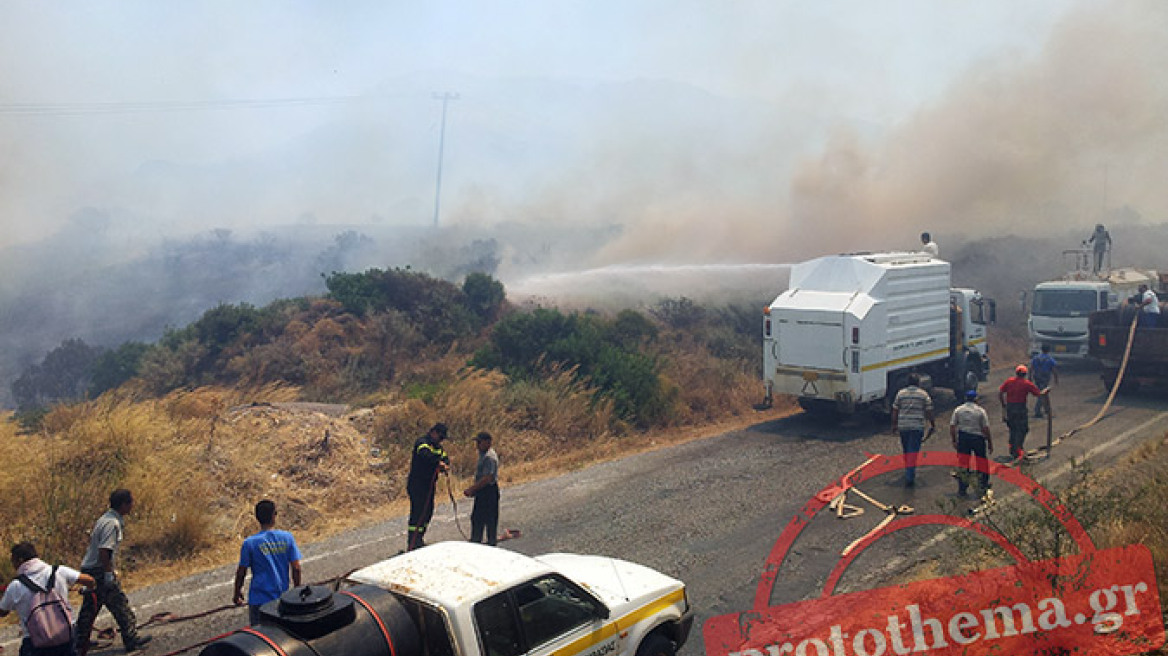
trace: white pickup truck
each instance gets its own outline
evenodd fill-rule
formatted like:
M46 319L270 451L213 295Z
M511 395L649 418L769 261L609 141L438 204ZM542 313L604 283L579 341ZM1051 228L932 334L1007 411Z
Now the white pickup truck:
M507 550L462 542L440 542L352 572L337 591L316 587L296 588L262 608L262 624L223 637L202 650L201 656L672 656L688 637L694 617L682 582L646 567L614 558L565 554L531 557Z

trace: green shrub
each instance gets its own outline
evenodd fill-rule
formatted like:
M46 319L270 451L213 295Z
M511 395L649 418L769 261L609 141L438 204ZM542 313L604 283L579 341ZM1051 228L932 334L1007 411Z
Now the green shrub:
M541 308L533 311L512 314L499 321L492 331L489 344L480 349L471 360L473 366L498 369L519 380L540 378L557 369L574 370L579 377L590 382L600 396L610 400L616 416L643 426L667 416L672 400L663 387L656 358L642 350L644 344L656 335L656 328L641 315L631 310L622 311L614 320L591 314L564 314L558 310Z
M94 398L109 390L114 389L138 374L143 357L151 347L141 342L127 342L115 349L106 351L99 355L92 365L91 370L91 380L88 393L90 398Z

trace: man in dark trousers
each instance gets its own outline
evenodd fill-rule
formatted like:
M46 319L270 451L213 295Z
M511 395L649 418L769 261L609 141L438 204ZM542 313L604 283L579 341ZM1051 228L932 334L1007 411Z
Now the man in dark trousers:
M497 543L497 529L499 514L499 489L497 480L499 464L498 457L492 446L493 440L489 432L484 431L475 436L475 443L479 454L474 483L464 491L464 495L475 499L474 506L471 516L471 542L482 543L485 530L486 544L494 547Z
M88 652L90 633L98 613L104 605L113 616L118 626L126 652L138 651L152 640L152 636L139 636L135 615L117 577L115 569L117 550L124 533L124 517L131 512L133 505L132 493L125 488L112 491L109 500L110 509L98 519L92 531L89 545L81 565L81 572L90 576L96 581L96 589L84 595L82 607L76 623L77 655L84 656Z
M1103 224L1097 224L1094 231L1089 239L1083 243L1093 245L1094 264L1093 271L1096 275L1101 271L1107 252L1110 249L1112 241L1108 231L1105 228Z
M1025 365L1018 365L1015 370L1015 375L1004 382L999 389L999 399L1003 407L1004 417L1010 432L1009 449L1011 457L1017 460L1025 456L1024 441L1029 431L1027 401L1030 395L1040 397L1047 394L1048 390L1040 390L1034 383L1027 379L1028 369Z
M955 409L951 415L950 430L953 447L958 454L962 469L957 475L958 485L958 496L965 497L973 474L977 475L979 489L983 493L990 488L988 471L985 466L984 460L993 452L992 436L986 411L976 403L978 395L976 390L966 390L965 403ZM983 459L975 463L971 455Z
M440 444L447 436L447 427L442 423L437 423L421 438L416 441L413 447L410 470L407 481L407 491L410 501L410 510L408 522L407 552L425 546L424 535L434 511L434 499L438 474L449 470L449 457Z

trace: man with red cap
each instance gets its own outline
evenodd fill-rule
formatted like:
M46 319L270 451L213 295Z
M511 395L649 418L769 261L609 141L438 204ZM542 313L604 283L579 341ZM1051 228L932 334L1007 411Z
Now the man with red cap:
M1018 365L1015 370L1015 375L1004 382L999 389L999 399L1002 405L1006 422L1010 432L1009 443L1010 455L1016 459L1020 459L1026 455L1023 445L1029 430L1028 419L1027 402L1030 395L1038 397L1048 394L1049 388L1040 390L1034 383L1027 379L1028 369L1025 365Z

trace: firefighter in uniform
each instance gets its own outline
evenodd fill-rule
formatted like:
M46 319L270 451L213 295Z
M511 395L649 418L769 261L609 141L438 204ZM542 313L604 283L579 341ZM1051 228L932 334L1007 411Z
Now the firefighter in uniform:
M408 522L407 551L411 551L424 546L424 535L433 513L437 477L439 473L449 471L449 457L440 444L447 436L447 427L442 423L437 423L422 437L417 440L413 447L410 470L407 481L407 491L410 501L410 510Z

